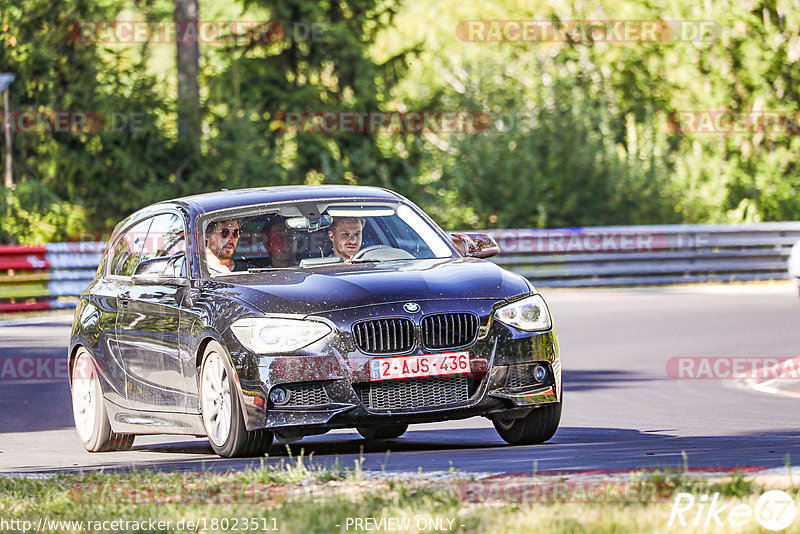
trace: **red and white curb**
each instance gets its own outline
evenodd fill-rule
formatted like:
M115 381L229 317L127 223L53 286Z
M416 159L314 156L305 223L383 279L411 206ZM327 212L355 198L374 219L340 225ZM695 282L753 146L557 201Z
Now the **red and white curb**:
M751 372L740 379L744 386L756 391L788 397L795 398L800 398L800 356L788 358L780 362L776 368L760 369Z

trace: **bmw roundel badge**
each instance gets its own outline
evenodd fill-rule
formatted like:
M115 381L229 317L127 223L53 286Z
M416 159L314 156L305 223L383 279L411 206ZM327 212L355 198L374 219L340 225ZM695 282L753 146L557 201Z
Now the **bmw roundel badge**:
M420 311L420 307L417 303L413 302L409 302L403 305L403 307L406 312L413 313Z

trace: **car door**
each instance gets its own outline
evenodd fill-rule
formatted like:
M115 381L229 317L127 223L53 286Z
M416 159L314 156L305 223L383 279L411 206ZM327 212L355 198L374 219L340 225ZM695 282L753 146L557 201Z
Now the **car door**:
M129 226L121 232L110 245L109 257L104 276L93 290L105 311L106 323L100 341L103 353L108 354L103 364L103 372L112 387L110 391L105 392L106 398L111 402L120 406L129 407L128 396L128 375L123 355L116 336L116 325L121 306L128 298L131 284L130 275L138 263L151 222L150 218Z
M183 371L180 356L180 306L178 302L180 288L174 285L150 284L134 284L131 278L126 294L121 295L116 324L117 345L124 363L128 380L127 393L128 405L135 410L169 412L185 412L187 405ZM177 256L185 251L185 230L182 216L176 211L153 216L138 262L166 256ZM125 275L132 276L136 268L132 271L125 271Z

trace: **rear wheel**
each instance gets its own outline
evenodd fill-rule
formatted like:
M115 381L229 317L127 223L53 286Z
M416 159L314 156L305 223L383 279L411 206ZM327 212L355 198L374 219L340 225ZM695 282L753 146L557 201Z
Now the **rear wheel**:
M389 425L363 426L357 427L358 432L365 438L369 440L381 440L398 438L406 432L408 428L408 424L391 424Z
M533 409L529 414L524 417L515 419L494 419L493 422L496 430L502 439L508 443L514 445L543 443L553 437L559 425L563 402L559 402Z
M74 422L80 439L88 452L101 452L117 450L129 450L133 444L136 435L128 434L119 434L112 431L106 409L96 365L88 350L82 347L78 351L74 361L72 371L71 392Z
M234 381L224 361L225 351L218 342L210 342L204 355L200 376L200 400L203 423L212 448L221 457L261 456L267 452L273 440L272 433L265 430L247 431Z

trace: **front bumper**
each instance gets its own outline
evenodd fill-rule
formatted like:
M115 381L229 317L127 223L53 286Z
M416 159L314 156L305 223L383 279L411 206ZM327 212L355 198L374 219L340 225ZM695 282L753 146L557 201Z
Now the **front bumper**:
M362 353L354 344L349 326L363 316L363 312L343 311L327 318L337 332L297 354L258 358L246 352L228 331L225 337L241 386L246 425L249 430L270 429L297 435L321 433L330 429L397 423L420 423L501 414L506 416L523 415L537 406L559 402L561 395L561 370L557 336L554 329L535 333L523 332L492 320L494 308L504 302L471 301L442 303L448 309L472 310L480 317L480 334L474 344L457 350L469 350L472 372L468 374L419 379L408 378L370 383L369 361L379 356ZM269 400L269 391L277 385L290 392L289 405L275 406ZM548 371L546 379L541 381L519 379L534 364L543 365ZM385 305L369 313L373 317L397 315L399 305ZM414 355L446 351L414 350ZM425 304L426 310L436 311L429 302Z

